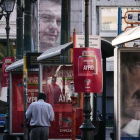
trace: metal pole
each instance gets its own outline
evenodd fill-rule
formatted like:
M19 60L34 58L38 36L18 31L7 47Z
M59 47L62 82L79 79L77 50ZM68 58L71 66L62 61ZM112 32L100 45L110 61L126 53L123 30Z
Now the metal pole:
M71 1L69 0L62 0L62 6L61 15L62 19L61 24L61 45L62 45L69 42L70 40L70 5Z
M25 4L24 15L24 52L31 52L31 0L25 0Z
M85 47L89 47L89 0L85 0Z
M118 32L117 33L118 35L121 34L122 30L121 28L122 26L122 12L121 7L118 7Z
M74 88L74 84L75 83L71 82L71 96L72 110L72 128L71 126L72 130L72 138L70 139L75 140L76 134L76 111L77 97L77 93L75 93Z
M70 6L71 0L62 0L62 4L61 15L61 20L62 18L61 23L61 45L65 44L66 43L70 42ZM70 59L70 51L69 51L66 53L65 54L66 57L67 55L68 59L66 59L66 62L65 59L64 58L63 63L65 62L65 63L69 63L70 61L69 57Z
M93 120L96 121L97 115L97 93L94 93L93 97L94 101L94 106L93 109L94 107L93 112Z
M43 64L39 63L39 73L38 71L39 75L39 92L42 92L42 65Z
M118 7L118 28L117 33L118 35L122 33L122 12L121 7ZM117 46L120 47L123 45L121 44L119 45Z
M4 133L9 134L9 85L7 88L7 104L6 117L6 124L5 128ZM10 14L8 11L6 15L5 14L6 20L6 25L5 30L6 28L7 42L7 56L9 56L9 33L10 29L9 24L9 18Z
M17 17L16 21L17 25L16 38L17 38L16 41L16 48L17 46L16 53L16 60L19 60L23 58L23 13L22 0L17 0Z
M103 88L102 101L102 107L103 121L103 132L102 130L103 134L102 132L103 138L103 140L105 140L106 134L106 59L104 56L103 61Z
M90 93L84 93L84 110L83 108L84 116L84 121L82 125L81 124L80 128L82 131L82 133L81 140L94 140L93 131L94 127L90 119L91 114L91 110L90 97ZM89 0L85 0L85 47L89 47Z
M9 91L10 93L9 89L9 85L8 84L7 91L7 103L6 118L6 124L4 132L6 134L3 136L3 140L10 140L8 139L13 140L17 138L15 137L13 137L9 135L9 127L10 129L9 120L9 105L10 107L9 100ZM11 56L9 54L9 36L10 28L9 24L10 12L7 12L5 16L6 20L6 25L5 30L6 28L7 42L7 57Z
M7 41L7 56L9 56L9 34L10 30L9 21L10 14L11 13L7 12L6 17L6 26L5 30L6 28Z
M23 75L24 89L23 100L24 98L24 115L23 113L24 119L24 128L23 126L24 130L24 140L28 140L28 131L26 125L27 122L25 112L26 114L27 106L27 65L25 64L27 64L26 60L27 62L27 57L25 54L23 58L24 59L24 63L23 68L24 72L23 70Z
M26 126L27 121L26 118L25 114L27 109L27 81L28 75L27 62L27 58L26 54L27 52L31 52L31 0L25 0L24 3L25 1L24 17L24 47L23 45L24 49L23 47L24 53L24 64L23 69L24 69L23 73L24 87L24 93L23 97L24 101L24 115L23 113L24 119L24 140L28 140L28 130Z

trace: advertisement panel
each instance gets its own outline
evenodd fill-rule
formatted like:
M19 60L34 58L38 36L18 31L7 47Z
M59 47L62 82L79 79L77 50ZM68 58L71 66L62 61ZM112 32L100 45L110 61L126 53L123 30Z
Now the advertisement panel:
M7 95L7 87L9 83L9 72L6 72L6 68L15 61L15 58L13 57L5 57L4 59L3 57L2 64L2 71L0 81L1 81L0 86L0 127L4 127L6 119L6 118L4 119L6 112Z
M8 81L9 77L9 72L6 72L6 68L11 64L14 62L15 62L15 58L13 57L5 57L4 59L3 57L2 64L2 87L7 87L9 83L9 79Z
M49 98L47 99L48 101L53 107L55 114L55 121L51 123L50 132L50 138L71 138L71 134L72 130L71 131L72 117L72 110L70 94L71 94L71 83L73 80L73 70L72 66L49 66L51 67L47 66L44 65L43 70L43 91ZM79 94L78 98L76 114L76 135L80 135L81 134L81 130L79 128L82 123L83 119L83 94ZM55 133L56 135L53 134Z
M23 73L12 73L12 91L11 102L12 100L11 111L12 115L11 122L11 133L23 133L23 111L24 107L23 100ZM37 101L38 87L38 73L29 73L28 78L28 88L27 92L28 96L27 99L28 107L30 103Z
M139 140L140 138L140 83L140 56L140 48L117 48L115 51L115 56L114 56L116 60L115 64L114 73L115 77L114 82L115 90L114 88L115 93L114 96L115 102L114 106L115 106L114 112L115 110L115 115L116 127L115 125L116 131L116 136L115 136L117 140Z
M42 80L43 86L43 91L47 96L47 102L49 102L53 107L55 114L55 118L53 122L51 122L51 126L49 131L49 138L60 139L67 138L71 138L71 130L72 118L71 120L72 113L71 100L70 96L71 90L70 92L72 78L73 76L73 71L72 67L56 66L43 66L43 82ZM12 76L12 106L11 110L12 116L12 124L11 126L12 134L19 133L23 133L23 128L21 127L23 123L23 73L13 73ZM28 105L33 102L37 101L38 87L38 73L29 73L28 78L28 95L27 102L28 100ZM83 121L83 94L79 94L77 103L76 118L76 135L80 135L81 131L79 128Z
M102 70L101 57L101 53L100 49L92 48L74 48L74 61L73 65L74 75L74 82L75 92L84 92L91 93L89 92L97 93L101 93L102 91Z
M44 52L45 51L50 48L55 47L60 45L60 41L61 25L61 1L63 0L40 0L35 3L33 3L32 10L32 51Z

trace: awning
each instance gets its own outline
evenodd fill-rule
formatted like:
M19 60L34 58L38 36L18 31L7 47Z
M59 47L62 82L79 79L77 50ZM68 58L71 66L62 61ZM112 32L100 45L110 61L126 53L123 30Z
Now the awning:
M50 58L56 56L64 54L67 50L73 47L73 43L72 42L68 42L70 43L67 43L63 45L51 48L47 50L38 57L37 56L37 61L42 61L42 60Z
M108 41L102 38L101 41L101 46L102 58L106 58L114 56L114 48L116 47L112 46L111 42Z
M13 63L6 68L6 71L10 71L16 68L23 66L23 59L22 59L20 60L19 60Z
M129 30L127 30L119 35L112 41L112 45L114 46L124 43L132 41L137 39L140 38L140 26L136 26L138 27L135 27Z

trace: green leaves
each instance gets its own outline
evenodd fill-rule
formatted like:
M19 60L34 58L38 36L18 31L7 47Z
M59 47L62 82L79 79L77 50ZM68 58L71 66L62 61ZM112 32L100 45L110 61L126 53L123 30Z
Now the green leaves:
M0 62L2 62L2 59L5 57L7 57L7 46L3 45L5 44L0 43ZM9 55L11 56L15 56L16 55L14 51L12 43L9 43Z
M1 62L3 58L7 56L7 50L5 46L1 43L0 44L0 60Z

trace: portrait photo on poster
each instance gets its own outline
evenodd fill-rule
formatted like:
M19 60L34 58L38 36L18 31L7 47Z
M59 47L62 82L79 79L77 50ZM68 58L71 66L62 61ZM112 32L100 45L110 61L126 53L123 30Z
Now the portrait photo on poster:
M120 55L120 84L121 89L120 92L120 136L121 140L123 140L127 137L135 138L134 137L140 138L140 83L139 85L140 79L140 51L138 52L134 51L136 52L121 52Z
M68 68L64 66L46 66L44 64L43 71L43 77L42 81L43 91L47 96L47 102L48 102L53 106L57 105L58 104L70 104L71 98L70 99L71 87L71 82L73 79L73 74L72 67L68 67ZM59 68L59 72L58 70Z
M39 3L39 46L38 50L39 52L43 52L53 47L59 46L60 44L60 40L61 24L61 0L40 0Z

